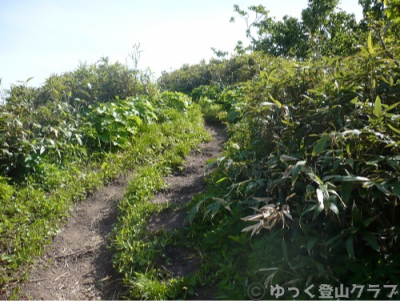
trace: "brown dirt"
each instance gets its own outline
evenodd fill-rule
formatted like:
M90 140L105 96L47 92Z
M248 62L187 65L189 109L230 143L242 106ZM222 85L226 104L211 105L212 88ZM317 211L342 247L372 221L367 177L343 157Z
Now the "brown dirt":
M98 190L85 201L76 205L67 223L62 230L54 239L46 254L37 260L30 274L30 278L21 289L21 298L32 298L36 300L64 299L117 299L122 288L121 282L117 278L112 266L112 255L108 248L108 237L111 232L113 224L117 222L117 203L123 196L127 181L127 176L120 176L117 180L102 189Z
M223 144L227 139L226 133L223 126L214 124L206 126L213 138L211 142L199 144L198 151L192 153L192 155L185 159L185 163L181 171L176 171L171 175L164 178L169 187L155 196L152 202L159 204L166 203L176 205L180 207L188 202L196 195L202 192L205 188L205 184L203 180L206 172L210 172L210 169L206 170L206 161L212 158L216 158L221 153ZM187 213L184 209L173 211L166 209L156 216L154 216L148 221L147 228L150 231L167 230L171 231L177 228L182 227Z
M223 125L214 125L206 127L214 139L211 142L200 144L197 152L186 158L186 162L181 171L177 171L168 177L164 178L169 187L156 195L152 201L159 204L166 203L173 205L159 213L158 215L151 217L147 224L147 229L152 232L163 231L171 231L183 227L187 215L187 211L183 206L188 202L196 195L202 192L205 188L204 177L207 172L211 172L214 167L206 168L206 161L211 158L217 158L221 152L223 143L228 139ZM167 245L163 250L161 258L158 259L157 264L163 268L168 276L173 277L184 277L195 273L200 266L202 258L201 252L179 245ZM190 298L201 300L209 300L213 299L215 288L211 287L201 288Z
M20 298L40 300L57 299L79 300L84 299L119 299L123 294L123 286L112 266L112 255L108 247L108 238L117 219L117 207L119 200L123 197L129 176L125 175L103 188L97 191L85 201L76 205L67 223L53 241L52 245L47 248L47 252L35 262L31 270L29 279L22 286L20 292ZM222 143L227 139L222 125L210 125L206 127L214 139L210 142L201 144L195 152L187 158L182 170L165 178L170 187L155 196L153 202L158 203L184 204L204 189L203 179L205 171L205 163L209 158L218 156L222 148ZM192 250L172 247L166 249L164 253L166 257L166 269L174 276L184 276L193 273L199 263L198 255ZM182 209L174 211L167 209L148 221L148 231L156 231L162 229L172 230L181 227L187 212Z

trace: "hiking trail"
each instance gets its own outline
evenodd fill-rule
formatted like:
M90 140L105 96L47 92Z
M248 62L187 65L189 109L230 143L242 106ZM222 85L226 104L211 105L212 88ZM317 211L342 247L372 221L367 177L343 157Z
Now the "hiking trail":
M118 276L112 265L112 252L108 247L108 239L112 232L113 226L118 220L118 203L123 197L131 175L121 175L111 183L95 192L85 200L75 205L67 222L53 239L52 244L48 246L42 256L36 260L31 269L28 280L21 284L20 298L40 300L45 299L77 300L84 299L98 300L103 299L120 299L124 290L122 281ZM186 159L182 168L165 177L167 188L156 194L151 201L159 204L163 203L180 204L182 208L175 211L166 209L156 216L151 217L146 228L150 231L156 231L160 229L172 230L183 226L183 222L187 214L184 205L191 200L193 196L200 193L205 189L204 179L206 160L218 157L227 138L223 125L210 124L205 126L212 137L212 141L200 144ZM166 250L167 256L172 259L170 268L174 275L184 276L193 272L196 267L194 262L180 260L185 254L184 250Z

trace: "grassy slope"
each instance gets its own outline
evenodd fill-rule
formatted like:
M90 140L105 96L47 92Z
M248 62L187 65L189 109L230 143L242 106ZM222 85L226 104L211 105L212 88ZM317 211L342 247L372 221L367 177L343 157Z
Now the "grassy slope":
M50 164L45 166L44 182L38 183L26 183L22 186L17 187L9 185L3 180L1 184L3 195L1 202L2 207L0 223L0 245L3 251L0 260L1 264L0 285L2 294L9 297L17 283L25 278L29 269L29 265L35 257L40 255L45 245L51 243L51 237L56 234L61 220L66 220L71 205L75 202L85 199L87 194L103 185L104 181L110 181L119 174L128 170L132 170L136 173L142 173L142 165L146 166L152 172L153 180L157 182L157 176L164 174L181 163L184 156L201 141L205 140L207 135L202 126L202 119L200 111L197 105L193 105L184 112L183 107L177 110L167 107L163 108L159 113L164 115L164 121L159 123L143 124L129 147L115 153L102 153L98 154L84 165L78 162L59 168ZM150 188L145 194L152 193Z

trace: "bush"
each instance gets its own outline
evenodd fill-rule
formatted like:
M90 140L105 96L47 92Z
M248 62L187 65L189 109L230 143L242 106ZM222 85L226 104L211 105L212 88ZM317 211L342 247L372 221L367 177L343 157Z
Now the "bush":
M219 224L218 211L239 207L243 220L249 224L241 230L255 235L247 264L248 272L258 272L268 284L304 286L308 283L364 283L398 283L400 275L397 270L399 247L397 241L400 226L395 217L399 210L397 205L400 192L398 167L400 160L397 154L400 143L400 134L398 93L399 89L398 67L389 59L385 60L369 46L362 48L358 55L344 59L325 58L320 61L299 62L271 60L268 67L260 72L259 79L240 84L239 94L228 89L218 95L212 103L217 103L226 108L231 136L230 146L219 161L219 177L212 180L220 190L211 197L203 199L193 207L191 217L198 210L211 217L216 216L215 223ZM207 89L201 88L207 96ZM205 97L201 102L208 103Z

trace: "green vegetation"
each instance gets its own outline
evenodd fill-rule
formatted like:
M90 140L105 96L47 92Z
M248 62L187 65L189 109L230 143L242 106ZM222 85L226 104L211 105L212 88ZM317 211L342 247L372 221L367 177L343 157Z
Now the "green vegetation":
M392 70L396 66L391 60L379 58L372 48L364 47L359 54L344 60L326 58L320 61L296 62L296 63L274 58L256 81L241 84L237 102L241 102L241 106L234 106L225 114L218 115L228 122L231 135L229 146L219 161L219 176L214 175L211 183L215 190L211 197L206 195L193 209L213 218L214 227L224 227L226 215L231 216L231 223L252 234L251 245L241 261L242 268L235 266L238 271L243 271L242 279L250 276L250 283L262 280L269 284L304 287L310 284L329 283L335 284L370 283L398 283L398 246L396 239L399 233L397 199L400 195L398 167L399 127L396 110L399 104L397 94L400 83ZM229 225L225 240L230 252L238 252L237 241L247 240L239 232L233 234ZM242 295L230 294L232 287L226 291L228 298L244 298L246 290L242 281ZM239 110L239 120L230 117ZM217 242L222 245L225 241L218 236Z
M43 88L35 89L22 85L13 87L0 113L0 172L0 204L2 208L0 223L1 276L0 283L6 289L21 278L27 266L56 232L60 219L65 218L71 204L127 169L134 172L123 200L119 203L119 218L111 243L115 268L122 276L130 298L138 299L193 298L206 288L218 299L248 299L247 290L251 282L265 283L267 300L271 296L270 285L300 288L299 300L310 298L302 291L310 285L329 284L333 286L359 284L397 285L400 281L399 209L400 185L400 91L398 34L400 21L400 0L372 1L360 0L365 18L357 23L352 15L335 10L338 1L310 1L300 20L288 17L276 22L262 6L250 7L248 13L235 5L235 10L247 23L247 33L252 45L246 50L238 43L235 55L228 59L223 52L213 50L220 58L163 74L155 85L148 75L102 59L99 64L79 67L75 72L51 77ZM189 225L170 233L162 231L152 233L146 230L147 219L166 207L148 202L156 191L164 187L162 176L179 166L190 150L207 137L202 125L203 114L207 121L226 123L229 136L222 155L207 162L208 166L216 165L217 169L206 177L207 189L186 205ZM171 246L196 250L201 261L197 272L185 277L172 277L160 265L166 248ZM361 298L373 299L373 292L364 292ZM255 22L250 23L251 12L256 14Z
M175 297L180 296L183 289L183 281L172 279L167 284L162 281L157 281L157 276L161 275L160 268L156 266L156 260L160 253L158 246L164 241L162 237L149 233L146 229L148 218L166 207L149 202L154 192L163 188L162 176L182 164L182 157L187 156L192 149L201 141L207 138L203 128L202 116L198 107L192 109L186 118L182 118L179 112L169 111L170 120L161 127L157 125L150 125L140 135L136 141L145 147L167 144L168 148L155 147L154 159L146 161L146 166L137 169L128 187L124 198L119 205L119 222L114 230L115 236L111 245L115 251L114 264L118 272L124 275L124 282L129 288L131 298L162 299L168 297Z
M137 73L119 64L108 66L104 58L98 66L80 66L74 73L51 77L42 88L29 88L27 84L11 87L5 105L1 107L1 170L3 175L0 179L0 201L1 209L0 228L1 272L0 277L1 293L9 292L25 274L32 260L43 251L43 246L51 242L51 237L56 234L61 220L65 220L73 203L86 198L87 194L124 172L135 170L144 163L165 174L182 163L182 158L198 143L206 138L198 105L194 105L187 96L172 92L159 93L150 81L137 81L133 75ZM122 100L126 95L120 87L125 85L126 90L130 87L152 91L151 95L131 96ZM79 99L75 96L83 92L86 88L94 98ZM88 70L99 70L97 75L92 72L84 73ZM115 77L114 73L123 74L121 78ZM79 83L74 87L71 83ZM105 80L108 73L110 78Z
M230 138L221 157L208 163L218 165L218 169L208 177L208 190L188 206L190 227L179 232L180 243L202 250L202 267L197 279L197 291L201 290L200 284L214 287L217 298L247 299L247 287L254 282L263 282L266 287L266 296L270 296L270 285L278 284L286 288L293 286L303 289L312 284L330 283L335 287L342 283L349 287L353 284L395 284L399 283L398 202L400 192L398 148L400 144L398 43L393 39L399 28L398 1L386 1L384 6L376 1L361 1L364 7L365 19L357 25L357 32L344 25L347 31L339 40L326 39L315 48L314 39L303 39L305 52L285 43L296 38L276 39L288 33L295 36L297 32L289 28L290 17L278 22L268 18L268 12L262 6L249 8L260 16L252 25L259 30L257 39L250 37L253 50L260 50L264 53L238 54L229 59L212 60L209 65L201 64L183 68L160 78L161 83L170 88L169 81L180 84L174 88L180 91L192 86L191 96L201 104L206 119L223 121L228 126ZM314 7L320 1L310 1L310 7L303 12L303 21L296 26L300 27L311 21L318 23L306 26L314 35L325 34L332 38L331 29L319 30L325 26L339 26L323 21L334 19L344 12L334 13L335 1L327 1L334 6L325 6L327 15L320 18L306 17L320 11ZM249 63L234 69L235 77L245 79L236 81L222 75L238 60ZM234 10L249 23L249 14L236 6ZM224 70L218 82L212 72L218 68ZM365 41L363 46L354 45L353 35ZM361 297L371 299L374 294L365 292ZM298 298L310 298L302 292ZM381 299L389 292L381 292Z

